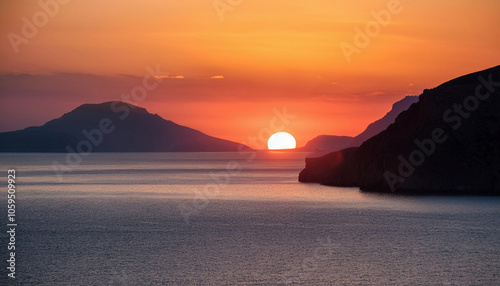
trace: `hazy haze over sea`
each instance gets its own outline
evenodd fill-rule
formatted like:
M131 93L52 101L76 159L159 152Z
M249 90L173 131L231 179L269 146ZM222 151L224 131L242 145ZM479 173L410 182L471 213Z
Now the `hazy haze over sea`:
M1 183L4 193L0 209L4 223L0 237L6 242L6 223L7 169L16 168L17 213L17 282L25 284L70 285L267 285L294 283L308 285L376 284L381 285L500 285L500 197L405 197L362 193L357 188L340 188L298 183L297 177L304 164L305 153L258 152L255 160L249 154L227 153L93 153L83 159L82 164L58 179L52 168L53 161L64 162L66 154L0 154L0 165L5 174ZM6 246L1 246L2 268L0 284L6 279Z

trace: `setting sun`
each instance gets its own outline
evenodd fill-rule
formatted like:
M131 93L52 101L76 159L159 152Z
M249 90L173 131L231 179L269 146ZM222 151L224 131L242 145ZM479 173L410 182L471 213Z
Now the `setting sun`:
M294 137L290 134L285 132L279 132L274 134L269 138L268 143L268 149L271 150L292 149L296 148L296 141Z

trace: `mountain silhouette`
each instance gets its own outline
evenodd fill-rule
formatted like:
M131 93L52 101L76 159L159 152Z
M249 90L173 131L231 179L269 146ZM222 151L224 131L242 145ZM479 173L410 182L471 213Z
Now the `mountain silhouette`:
M418 96L406 96L405 98L393 104L392 109L384 116L378 120L372 123L360 134L354 137L330 135L320 135L307 142L305 146L297 149L297 151L312 152L330 151L329 152L341 150L350 147L358 147L365 141L386 129L390 124L394 123L395 119L401 112L406 110L414 103L418 101Z
M356 186L366 191L394 192L404 194L475 194L500 195L500 65L492 68L460 77L429 90L425 90L420 96L419 101L398 116L393 124L377 135L367 140L359 147L354 147L331 153L319 158L306 158L306 168L299 174L299 182L317 182L328 185L339 186Z
M418 102L419 98L418 96L407 96L399 101L393 104L392 109L384 116L380 119L372 123L361 133L353 138L353 140L349 143L349 147L359 147L363 142L385 130L388 126L392 124L400 113L408 109L413 103Z
M0 133L0 152L85 152L89 151L98 152L204 152L235 151L249 149L249 147L241 144L209 136L201 132L164 119L158 115L149 113L146 109L119 101L96 104L83 104L72 111L39 127L31 127L17 131Z
M307 142L305 146L297 149L297 151L309 152L316 151L334 151L342 149L348 146L352 141L354 137L346 136L324 135L320 135Z

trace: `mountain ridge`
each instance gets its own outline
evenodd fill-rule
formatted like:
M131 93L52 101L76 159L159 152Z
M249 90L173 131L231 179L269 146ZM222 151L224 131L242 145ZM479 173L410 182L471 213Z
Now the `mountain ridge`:
M83 141L99 143L92 146L92 151L97 152L217 152L247 150L252 149L242 144L210 136L199 131L164 119L160 115L148 113L144 108L118 101L112 101L96 104L83 104L58 118L49 121L41 126L26 128L22 130L0 133L0 152L66 152L70 149L76 151Z
M378 134L384 130L396 120L397 116L410 107L413 103L418 102L419 98L418 96L407 96L402 99L398 101L393 104L391 110L388 112L381 118L368 125L366 129L361 133L353 138L352 142L349 145L349 147L358 147L364 142L374 136Z
M350 147L358 147L365 141L381 132L394 122L396 117L402 112L408 109L413 103L418 102L418 96L407 96L393 104L391 110L384 115L384 116L368 125L365 130L356 136L352 137L348 136L326 135L320 135L308 141L305 146L298 148L298 151L307 151L322 152L329 151L331 152Z

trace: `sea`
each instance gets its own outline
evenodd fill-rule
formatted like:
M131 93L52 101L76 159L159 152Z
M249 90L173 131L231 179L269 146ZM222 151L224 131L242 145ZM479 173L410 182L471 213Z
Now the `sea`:
M77 157L61 153L0 153L1 189L0 220L1 224L0 243L0 285L500 285L500 197L450 196L402 196L366 193L356 188L344 188L298 183L298 173L304 168L307 152L263 152L243 153L93 153ZM9 277L11 252L15 253L14 278ZM8 249L13 235L9 224L15 223L14 251ZM8 185L8 170L15 170L15 183ZM15 201L8 201L8 188L15 189ZM9 221L9 209L15 204L14 221Z

